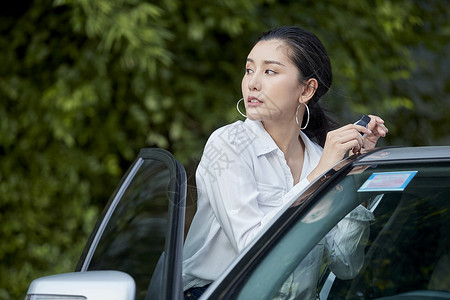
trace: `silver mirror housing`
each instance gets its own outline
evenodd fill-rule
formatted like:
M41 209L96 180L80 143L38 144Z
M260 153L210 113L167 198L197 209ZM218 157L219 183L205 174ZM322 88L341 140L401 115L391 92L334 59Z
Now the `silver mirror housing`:
M39 278L34 280L30 285L25 300L118 300L135 300L136 286L134 280L131 276L123 272L117 271L89 271L85 272L77 272L54 275Z

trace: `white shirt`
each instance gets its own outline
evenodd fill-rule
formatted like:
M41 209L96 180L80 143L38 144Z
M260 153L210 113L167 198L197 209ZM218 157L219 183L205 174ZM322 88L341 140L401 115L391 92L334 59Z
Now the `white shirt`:
M197 210L186 239L183 254L183 280L184 290L198 286L203 286L217 279L232 261L272 219L288 203L299 195L310 183L305 177L318 165L323 149L314 143L305 134L300 133L305 149L303 167L299 181L294 187L294 180L282 152L260 122L247 119L245 122L239 121L216 130L210 137L206 145L196 173L196 182L198 191Z

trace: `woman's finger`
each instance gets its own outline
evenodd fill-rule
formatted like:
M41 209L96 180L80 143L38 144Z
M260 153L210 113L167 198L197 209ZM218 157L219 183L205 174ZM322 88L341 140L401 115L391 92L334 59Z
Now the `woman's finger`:
M373 115L369 115L371 119L371 120L368 125L368 128L373 131L384 137L388 133L388 129L384 124L384 120L377 116Z
M330 133L327 139L327 142L330 148L335 149L332 151L336 151L342 155L342 158L347 151L351 150L354 152L359 152L362 147L363 149L364 143L364 138L358 130L353 127L355 125L339 130ZM358 126L360 130L364 130L364 127Z
M336 132L340 132L342 133L346 131L355 131L355 130L363 134L371 134L372 132L371 128L366 127L359 125L352 124L348 124L336 130Z

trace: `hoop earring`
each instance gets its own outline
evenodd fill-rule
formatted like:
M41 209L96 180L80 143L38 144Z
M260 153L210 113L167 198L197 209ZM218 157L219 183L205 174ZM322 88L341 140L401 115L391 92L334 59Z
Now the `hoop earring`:
M244 100L244 98L240 98L242 99L238 100L236 107L238 112L239 112L239 114L246 118L248 117L240 111L239 107L239 103Z
M301 127L298 120L298 111L301 105L301 103L299 103L299 104L296 111L296 122L298 126L300 129L301 130L305 130L307 127L309 123L310 117L310 112L308 107L306 103L302 103L305 105L307 113L307 119L306 123L304 127Z

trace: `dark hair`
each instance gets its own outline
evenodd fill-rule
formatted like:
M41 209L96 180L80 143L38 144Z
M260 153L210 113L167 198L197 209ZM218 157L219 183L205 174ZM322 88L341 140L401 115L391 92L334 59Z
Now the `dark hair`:
M283 26L271 30L262 34L258 41L278 39L286 43L290 49L288 53L292 62L296 65L299 70L299 82L303 84L310 78L316 78L318 85L313 97L309 100L308 105L310 112L310 122L304 132L309 138L315 140L322 146L324 146L327 134L336 124L327 116L326 111L319 105L319 99L327 93L332 83L332 75L331 64L325 48L317 36L306 30L298 27L290 26ZM305 122L306 117L302 118Z

